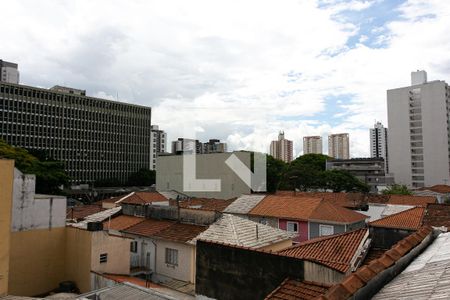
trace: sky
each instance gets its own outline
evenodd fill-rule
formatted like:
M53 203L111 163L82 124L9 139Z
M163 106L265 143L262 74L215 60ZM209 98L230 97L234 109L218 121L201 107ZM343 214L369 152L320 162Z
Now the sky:
M195 138L205 141L213 137L228 142L228 150L250 150L268 152L270 141L276 139L279 131L285 131L285 137L294 141L294 156L302 154L302 137L310 135L322 135L326 154L328 133L350 133L350 152L352 157L369 157L369 129L378 120L387 126L386 90L410 85L410 71L427 70L429 80L450 80L450 1L434 0L324 0L320 1L298 0L260 0L118 1L2 0L0 59L19 63L22 84L48 88L54 85L63 85L87 90L87 95L144 105L152 107L152 122L167 132L169 141L180 137Z

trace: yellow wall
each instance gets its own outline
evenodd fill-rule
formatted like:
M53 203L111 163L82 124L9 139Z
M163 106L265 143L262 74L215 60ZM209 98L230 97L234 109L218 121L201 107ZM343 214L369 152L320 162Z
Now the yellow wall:
M128 275L130 274L130 242L132 239L116 236L111 236L105 231L98 231L96 232L92 232L92 237L91 270L100 273L106 273ZM104 253L107 253L107 263L100 263L100 254Z
M9 276L9 295L33 296L50 291L57 287L59 283L65 279L64 275L65 269L65 227L60 228L45 229L15 232L11 233L10 271Z
M90 291L91 252L91 232L71 227L66 227L66 259L65 276L66 280L74 281L82 293Z
M0 232L0 297L8 293L9 264L10 242L11 214L13 192L14 162L13 160L6 160L0 159Z

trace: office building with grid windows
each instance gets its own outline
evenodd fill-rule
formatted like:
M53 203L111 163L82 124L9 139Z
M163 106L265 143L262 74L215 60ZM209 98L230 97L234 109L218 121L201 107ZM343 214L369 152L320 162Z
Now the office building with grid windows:
M125 182L130 174L144 167L149 169L151 165L151 108L137 105L90 97L86 96L86 91L57 86L50 89L46 89L4 82L0 82L0 138L13 146L34 150L42 150L54 159L63 162L73 184L86 183L91 183L97 180L116 179Z

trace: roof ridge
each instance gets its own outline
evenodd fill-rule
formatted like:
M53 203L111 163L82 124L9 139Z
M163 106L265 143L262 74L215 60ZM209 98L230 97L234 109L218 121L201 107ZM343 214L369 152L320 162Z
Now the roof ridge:
M243 244L240 240L237 233L235 224L234 223L234 219L233 217L229 215L228 217L230 220L229 224L230 224L232 231L233 238L234 238L239 245L243 245Z
M375 220L371 222L369 222L369 226L371 224L375 224L379 223L383 221L386 221L387 219L391 219L401 214L403 214L409 212L413 210L419 209L422 210L422 218L423 218L425 211L425 207L417 206L410 208L403 211L398 212L384 217L377 220Z

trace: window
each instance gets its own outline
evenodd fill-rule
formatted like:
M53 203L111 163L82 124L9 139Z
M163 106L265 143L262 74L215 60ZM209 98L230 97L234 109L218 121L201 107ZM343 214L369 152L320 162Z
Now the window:
M166 248L165 259L166 264L168 264L176 266L178 265L178 250L169 248Z
M264 225L268 225L268 220L265 218L263 218L259 220L259 223Z
M107 253L102 253L104 254L100 254L100 263L106 263L107 261Z
M137 241L132 241L130 244L130 252L135 253L137 253Z
M334 234L334 227L330 225L319 225L319 235L321 236L325 236Z
M287 225L287 231L292 232L298 232L298 223L296 222L289 222L288 220Z

